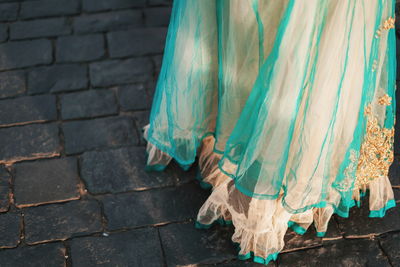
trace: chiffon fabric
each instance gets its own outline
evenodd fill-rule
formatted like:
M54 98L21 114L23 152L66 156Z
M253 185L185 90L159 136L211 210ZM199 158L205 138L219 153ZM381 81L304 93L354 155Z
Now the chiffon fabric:
M239 259L253 258L255 262L266 263L275 259L284 246L284 236L289 226L301 235L313 223L319 237L325 235L330 217L335 213L348 218L350 208L358 204L368 191L370 217L383 217L387 209L396 206L387 171L393 160L393 145L395 114L395 63L394 0L276 0L175 0L166 42L165 52L153 102L149 124L144 129L144 136L147 141L147 169L162 171L173 158L186 170L198 159L199 179L202 185L212 187L210 195L199 211L195 226L208 229L214 222L232 223L235 230L232 239L239 247Z

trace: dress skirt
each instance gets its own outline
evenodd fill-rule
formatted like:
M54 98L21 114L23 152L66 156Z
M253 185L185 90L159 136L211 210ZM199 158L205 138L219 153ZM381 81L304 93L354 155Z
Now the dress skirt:
M166 41L165 52L152 106L149 125L144 127L144 136L147 141L147 169L162 171L173 158L182 168L187 169L198 159L200 184L212 188L211 194L198 212L196 227L208 228L215 222L232 223L235 230L232 239L239 247L239 257L266 264L275 259L284 246L284 235L289 227L301 235L313 223L319 237L324 236L332 214L349 217L349 210L367 195L371 217L383 217L387 209L396 206L387 172L393 160L393 147L395 115L395 75L396 71L394 13L395 0L296 0L175 0Z

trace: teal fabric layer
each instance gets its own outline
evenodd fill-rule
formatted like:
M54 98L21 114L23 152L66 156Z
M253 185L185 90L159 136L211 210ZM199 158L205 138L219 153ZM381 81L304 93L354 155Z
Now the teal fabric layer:
M222 172L234 179L236 188L246 195L261 199L275 199L283 193L283 205L292 213L302 212L312 207L323 207L331 201L332 190L340 194L341 204L335 210L345 216L353 203L352 196L357 174L353 164L360 156L360 149L365 138L368 119L365 112L368 105L372 105L372 112L381 128L393 129L395 118L395 34L393 28L381 29L384 22L394 15L394 0L373 1L306 1L284 0L280 1L238 0L175 0L168 32L165 51L151 112L148 141L187 168L195 161L202 139L212 134L216 139L214 152L222 155L219 165ZM378 99L384 94L391 98L390 104L383 106L378 104Z

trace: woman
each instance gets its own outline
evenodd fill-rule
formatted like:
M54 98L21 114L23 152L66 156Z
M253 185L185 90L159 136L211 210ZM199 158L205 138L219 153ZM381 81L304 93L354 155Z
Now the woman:
M240 245L239 257L266 264L275 259L284 246L283 236L289 227L302 235L313 222L319 237L324 236L331 216L335 213L348 218L350 208L359 203L369 190L370 217L383 217L387 209L396 206L387 171L393 160L393 145L395 114L395 63L394 0L369 1L365 0L346 1L342 0L292 0L272 1L250 0L175 0L173 8L161 73L158 81L149 124L144 128L148 154L147 169L163 170L172 158L187 170L198 156L200 178L202 186L212 186L212 193L199 211L196 226L200 228L208 228L215 222L233 223L235 230L232 240Z

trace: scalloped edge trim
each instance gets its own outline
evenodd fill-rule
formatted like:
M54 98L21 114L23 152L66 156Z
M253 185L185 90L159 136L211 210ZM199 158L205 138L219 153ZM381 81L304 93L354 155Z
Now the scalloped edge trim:
M386 203L384 207L378 210L370 210L369 216L367 217L374 218L383 218L385 215L387 210L396 206L396 202L393 198Z
M268 265L272 259L273 262L274 261L276 261L278 257L279 253L279 252L274 253L270 254L265 258L260 257L258 256L254 256L254 252L252 251L249 252L249 253L242 255L244 254L238 254L237 258L244 261L252 258L253 262L259 263L261 264Z
M300 235L304 235L304 233L308 230L302 227L297 223L293 221L290 221L289 219L288 223L288 227L298 234Z
M198 229L208 229L212 227L213 225L218 224L222 226L228 226L233 225L231 220L226 220L222 218L219 218L210 224L206 224L200 223L200 222L196 220L195 223L195 228Z
M209 190L212 189L212 185L208 183L203 181L205 179L202 176L199 168L197 168L196 180L199 182L201 188L205 190Z
M165 170L167 166L168 165L156 164L154 165L146 165L145 167L145 171L156 171L160 172Z
M321 238L325 236L326 234L326 232L318 232L317 231L316 236Z

